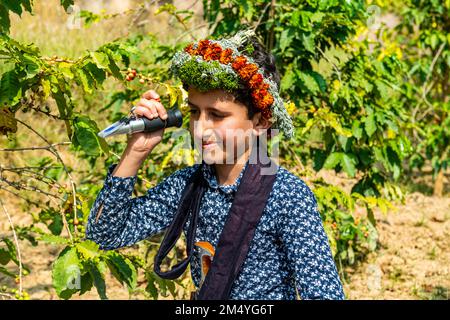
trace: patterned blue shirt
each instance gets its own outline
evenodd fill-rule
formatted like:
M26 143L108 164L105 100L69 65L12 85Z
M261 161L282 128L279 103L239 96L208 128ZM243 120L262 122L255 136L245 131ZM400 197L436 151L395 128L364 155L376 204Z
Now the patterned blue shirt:
M296 288L301 299L344 299L343 289L317 207L316 197L304 181L290 172L282 166L278 166L276 179L252 241L248 254L232 287L229 299L246 300L297 300ZM94 241L99 244L101 249L109 250L130 245L165 230L173 219L186 182L200 164L195 164L176 171L148 190L144 196L131 197L137 177L121 177L111 176L116 164L112 164L108 169L104 185L97 197L91 209L86 230L86 238ZM219 185L215 173L214 166L204 164L203 173L208 185L201 203L195 241L209 241L215 248L238 186L248 161L233 185ZM191 265L191 273L194 284L198 287L201 279L199 250L195 245ZM101 204L103 204L101 214L96 217ZM187 235L187 225L183 231Z

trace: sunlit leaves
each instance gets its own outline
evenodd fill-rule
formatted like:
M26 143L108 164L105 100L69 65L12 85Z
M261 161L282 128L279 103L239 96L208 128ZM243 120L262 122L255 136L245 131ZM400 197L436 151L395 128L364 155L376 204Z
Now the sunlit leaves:
M63 299L69 299L73 294L79 290L80 286L81 268L81 264L77 253L75 248L70 247L66 247L60 254L53 264L53 269L52 273L53 285L59 297Z
M93 120L86 116L82 115L78 115L73 119L72 124L73 129L74 127L73 140L72 138L73 147L77 150L81 150L88 156L98 157L102 153L107 153L108 149L107 145L104 141L104 139L97 136L99 130L96 124Z

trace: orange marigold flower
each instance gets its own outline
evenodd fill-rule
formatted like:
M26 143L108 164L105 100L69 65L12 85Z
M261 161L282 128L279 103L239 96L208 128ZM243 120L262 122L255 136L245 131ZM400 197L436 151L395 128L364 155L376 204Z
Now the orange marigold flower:
M207 47L203 54L203 59L207 61L212 59L213 52L212 48L208 47L208 49Z
M220 57L222 51L221 47L217 43L213 43L208 47L203 55L204 60L218 60Z
M269 106L273 103L274 100L272 95L265 89L256 89L251 93L255 106L259 109L263 109Z
M219 59L220 63L224 64L228 64L232 59L232 53L233 53L232 49L228 48L222 51Z
M248 64L238 70L238 72L241 77L244 81L248 81L257 71L258 70L258 66L254 64Z
M192 55L196 53L196 49L193 48L193 43L190 44L184 48L184 51Z
M246 65L247 61L246 57L242 56L237 56L232 63L232 68L236 71L240 69Z
M259 73L255 73L251 78L248 84L251 89L255 89L261 86L261 85L263 81L263 76Z
M266 94L268 95L265 95L262 101L262 102L264 105L264 106L268 107L272 104L274 100L272 95L270 94Z
M211 44L209 40L207 39L203 39L205 40L201 40L198 42L197 53L201 55L204 55L205 52L210 45Z

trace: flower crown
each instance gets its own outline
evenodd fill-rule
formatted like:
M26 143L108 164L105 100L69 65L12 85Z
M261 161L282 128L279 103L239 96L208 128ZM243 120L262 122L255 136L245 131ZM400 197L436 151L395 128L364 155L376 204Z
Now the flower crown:
M273 120L272 128L280 129L289 140L293 137L293 123L278 92L278 86L272 79L264 77L259 67L251 57L245 54L237 49L250 37L255 35L254 30L246 30L237 32L232 38L216 40L203 39L195 43L188 44L183 50L176 52L172 59L171 72L185 84L193 85L200 91L207 91L215 89L222 89L230 91L242 88L246 88L250 90L253 105L261 111L263 117ZM249 44L243 51L253 52L253 47Z

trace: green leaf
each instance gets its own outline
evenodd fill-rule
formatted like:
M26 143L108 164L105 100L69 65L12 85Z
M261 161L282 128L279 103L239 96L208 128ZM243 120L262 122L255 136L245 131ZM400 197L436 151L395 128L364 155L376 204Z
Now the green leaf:
M314 12L312 16L310 17L310 21L314 23L315 22L321 22L323 18L325 15L325 13L319 11L315 11L317 12Z
M21 16L22 12L22 9L20 1L16 0L3 0L1 1L3 5L3 6L7 7L6 8L20 16Z
M326 169L331 169L335 168L336 165L341 162L342 157L342 153L340 152L334 152L329 155L325 161L324 165L322 166Z
M108 69L109 61L108 57L105 53L99 52L90 52L90 56L91 56L94 63L100 68L106 70Z
M32 78L38 73L40 69L40 65L37 57L26 53L21 56L22 64L23 62L25 71L27 74L26 79L28 79Z
M5 243L8 249L9 256L11 260L12 260L18 265L19 265L19 261L17 257L16 248L14 244L11 240L7 238L4 238L0 240Z
M326 159L325 155L326 155L325 151L320 149L316 149L315 151L314 149L313 166L313 167L315 171L319 171L323 166Z
M383 82L379 80L378 80L374 82L376 83L375 84L382 100L385 101L389 99L390 98L389 91L389 87Z
M376 221L373 210L369 208L367 208L367 215L369 220L373 227L374 226L375 228L376 224Z
M155 300L158 298L158 291L155 285L155 279L152 277L151 279L147 279L147 285L145 289ZM149 276L148 278L150 278Z
M99 256L100 255L99 248L98 244L90 240L87 240L76 244L76 247L78 251L85 259L92 259Z
M319 86L314 77L307 73L302 72L298 70L297 69L297 74L299 78L310 93L314 94L320 91L320 90Z
M357 160L356 156L355 156L352 154L343 154L341 160L341 165L344 170L350 177L354 177L356 172L355 163L356 165Z
M39 240L49 243L54 244L69 244L70 242L69 240L63 237L57 235L51 234L41 234L38 239Z
M89 71L82 69L84 68L79 68L77 69L76 70L77 74L76 72L77 77L76 78L80 84L81 84L84 91L89 94L93 93L93 90L95 86L93 79L89 73Z
M61 2L60 0L61 4L64 8L67 13L68 8L72 5L74 4L74 0L61 0Z
M63 223L62 219L60 215L55 215L52 222L48 225L48 229L52 232L53 235L60 235L62 231L63 227Z
M9 252L5 249L4 248L0 248L0 264L5 265L10 261L10 256Z
M314 71L309 72L319 86L321 92L324 93L326 92L327 85L325 80L322 75Z
M8 270L4 267L0 266L0 273L4 274L10 277L15 278L16 276L16 275Z
M80 115L75 117L72 123L72 126L74 130L74 134L72 142L75 148L80 149L84 151L86 155L96 157L100 155L102 151L106 154L108 152L107 145L101 143L101 138L96 135L99 131L96 123L88 117L83 115Z
M19 102L20 98L22 94L22 89L20 84L19 77L15 70L10 70L12 71L5 72L2 77L0 81L0 105L7 104L13 105Z
M117 65L114 59L110 57L109 58L109 62L108 67L113 76L120 80L123 80L123 76L121 72L120 73L120 69Z
M53 81L54 81L54 78L51 82L52 86L51 88L52 97L54 98L58 108L59 113L61 118L66 119L65 122L67 133L69 138L73 137L72 136L72 131L69 120L68 120L72 115L72 109L71 105L67 103L66 97L64 93L60 90L59 86L55 85Z
M66 77L70 79L73 79L74 77L74 75L71 69L72 65L66 62L62 62L58 64L58 67L61 73Z
M98 67L96 64L92 63L88 63L85 67L86 70L89 71L89 76L93 79L94 83L94 87L98 89L101 88L103 83L106 78L106 71Z
M294 38L295 32L292 28L286 28L281 32L280 37L279 43L281 51L284 52L288 46L290 46Z
M289 90L294 85L295 79L295 74L292 70L292 66L289 66L283 76L281 80L280 87L282 91Z
M364 122L365 126L365 130L368 136L370 137L376 130L376 125L374 115L373 113L370 113L366 118Z
M0 31L7 33L9 33L10 25L9 13L7 9L1 4L0 5Z
M59 297L63 299L68 299L76 292L80 290L81 286L81 275L80 271L81 267L79 259L75 248L70 247L66 247L60 254L56 260L53 264L52 275L53 285Z
M315 53L315 47L314 38L313 34L308 35L302 34L302 43L305 49L310 52L313 53Z
M93 279L90 273L88 272L81 276L81 286L79 295L82 295L87 292L91 290L93 286Z
M136 269L129 259L125 258L120 254L113 251L108 254L108 259L107 261L115 276L120 282L125 282L129 288L134 289L137 284L137 274Z
M27 11L31 13L32 11L32 3L31 1L33 0L21 0L22 4L22 5L25 9Z
M360 121L355 119L352 124L352 134L356 139L360 139L362 136L363 130L360 126Z
M108 299L107 295L106 294L106 287L105 280L103 274L99 269L102 265L98 264L95 266L91 265L88 270L92 277L95 286L99 295L102 300Z

